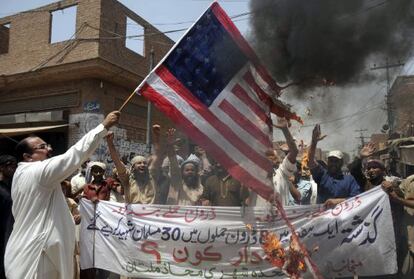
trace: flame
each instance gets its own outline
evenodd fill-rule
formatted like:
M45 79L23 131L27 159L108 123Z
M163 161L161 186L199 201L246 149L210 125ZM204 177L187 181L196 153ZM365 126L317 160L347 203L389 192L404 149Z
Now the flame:
M307 149L303 154L301 162L301 168L302 174L306 176L310 176L311 175L310 170L308 165L309 163L309 149Z
M286 250L283 247L276 234L272 233L266 233L264 239L264 243L261 245L266 255L266 258L272 265L281 269L292 278L300 278L301 273L306 272L306 266L303 254L300 249L299 243L292 238L291 238L289 246Z

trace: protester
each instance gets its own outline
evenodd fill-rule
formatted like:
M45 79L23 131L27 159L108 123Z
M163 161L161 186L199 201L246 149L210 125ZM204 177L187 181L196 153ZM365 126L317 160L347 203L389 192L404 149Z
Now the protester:
M199 164L198 168L200 179L202 184L204 184L207 179L211 174L212 176L212 166L208 158L206 151L202 147L198 145L194 145L192 155L196 156L199 160Z
M167 137L167 152L170 164L171 179L167 202L167 204L174 205L196 205L200 204L200 198L205 188L201 185L201 181L199 171L200 159L192 154L179 166L175 150L173 145L174 141L175 129L172 128L168 130Z
M375 144L370 142L364 146L363 147L360 151L358 156L348 165L348 169L350 170L350 174L354 177L360 187L360 192L363 192L370 188L371 188L371 186L366 184L370 182L368 182L366 176L363 172L363 161L367 160L369 158L375 153L376 149Z
M311 143L309 151L309 167L313 177L318 186L318 203L325 203L325 206L329 207L333 207L348 198L358 195L360 192L360 187L352 175L344 175L341 170L343 163L343 154L341 151L337 150L329 152L328 159L327 168L322 167L315 159L315 152L317 143L325 137L321 133L320 125L316 125L313 130Z
M112 176L113 182L109 200L113 202L125 203L124 193L124 190L122 186L118 176L118 172L116 168L115 167L112 171Z
M71 194L72 190L71 189L71 185L69 181L67 180L65 180L61 182L61 186L63 194L65 197L66 202L68 206L69 210L73 217L74 221L76 225L80 224L80 219L81 221L80 214L78 208L78 204L71 198Z
M383 183L384 190L389 194L392 206L395 203L405 207L399 219L400 222L398 232L401 233L397 236L396 243L401 242L401 249L398 254L399 260L399 278L405 279L414 278L414 175L412 175L403 180L399 187L394 183Z
M12 178L17 166L17 162L16 158L10 155L0 155L0 172L1 176L0 181L0 262L0 279L7 278L5 277L4 262L4 256L7 243L10 235L12 231L14 221L12 213L12 203L11 190Z
M75 247L75 226L71 215L68 209L61 189L60 182L73 173L96 149L109 128L118 122L120 113L115 111L107 115L103 122L84 136L64 154L52 157L52 147L40 138L35 136L28 137L19 142L15 148L20 162L13 178L12 187L13 211L15 222L6 250L5 261L6 277L11 279L32 278L73 278L73 271L74 267L73 254Z
M312 192L312 185L310 176L308 172L304 171L303 170L301 165L299 162L296 164L297 170L292 178L291 176L291 181L292 183L300 194L300 199L296 200L290 193L289 198L288 206L289 205L293 206L296 205L309 205L311 200Z
M75 176L74 175L70 181L72 188L72 197L75 198L82 194L84 186L86 183L86 170L87 166L90 161L88 158L85 162L83 162L77 174Z
M90 172L91 172L92 179L91 183L84 185L83 196L89 200L95 202L100 200L104 200L108 201L110 197L110 193L114 183L114 180L111 178L104 179L104 175L106 170L106 166L103 162L95 161L89 163Z
M229 175L225 168L217 162L213 162L213 174L206 180L203 193L200 199L203 206L242 206L246 205L246 202L249 197L249 190L238 181Z
M142 156L135 156L131 161L131 169L127 170L124 164L120 159L113 142L114 136L111 132L106 138L111 157L118 171L118 175L122 185L124 188L125 200L127 203L140 204L152 204L156 203L158 195L158 186L167 179L162 174L161 165L164 158L158 145L155 148L155 155L148 167L148 160ZM153 126L153 131L155 138L154 142L158 142L159 134L160 133L158 124Z
M300 193L296 188L291 182L289 178L293 176L296 171L296 157L298 153L298 150L293 138L289 130L289 122L284 118L278 118L277 122L278 123L274 126L281 130L284 135L288 149L288 153L282 161L282 162L279 166L280 158L274 150L269 151L268 159L272 162L273 166L273 181L274 189L276 196L274 197L280 200L281 204L285 206L289 204L289 200L290 194L297 201L301 200ZM269 205L262 197L258 197L254 193L253 196L251 205L262 206Z

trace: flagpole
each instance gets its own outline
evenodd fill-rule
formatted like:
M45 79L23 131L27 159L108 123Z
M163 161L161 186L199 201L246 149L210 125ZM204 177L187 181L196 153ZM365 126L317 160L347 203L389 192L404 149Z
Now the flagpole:
M199 17L186 31L183 35L171 48L158 63L156 66L151 69L149 73L144 79L125 101L118 110L118 111L122 111L122 110L125 106L139 90L145 83L148 78L151 74L151 73L157 69L159 65L161 65L171 52L175 50L175 49L181 41L187 34L198 21L212 5L214 3L218 1L214 0L205 10Z
M152 112L152 104L148 99L147 110L147 122L146 129L147 127L146 142L148 155L152 154L151 153L151 144L152 140L151 135L151 129L152 115L151 110ZM154 50L151 46L150 55L149 72L151 72L153 68L154 64Z
M94 210L94 224L93 239L93 243L92 260L93 268L95 268L95 249L96 233L96 217L97 219L96 212L97 206L96 202L93 202Z
M138 86L124 102L120 107L120 108L117 110L121 112L122 110L130 100L131 100L138 90ZM153 68L154 60L154 51L152 47L150 53L150 59L149 72L150 74ZM148 103L148 105L147 118L149 114L150 116L151 110L151 103ZM147 145L148 143L148 135L147 137Z
M130 95L124 102L118 110L120 113L122 110L126 105L132 98L136 93L136 90L134 90Z

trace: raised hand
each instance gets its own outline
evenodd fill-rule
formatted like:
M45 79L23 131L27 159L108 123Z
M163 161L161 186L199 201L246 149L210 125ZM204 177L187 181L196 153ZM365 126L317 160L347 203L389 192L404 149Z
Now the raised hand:
M314 128L312 134L312 142L316 143L324 139L327 135L322 135L321 133L321 129L319 124L316 124Z
M118 111L114 111L110 113L106 116L106 117L102 123L107 130L113 126L118 123L121 113Z
M157 124L154 124L152 127L153 139L155 143L159 143L161 130L161 126Z
M176 143L175 136L176 129L173 128L169 128L167 132L167 141L168 145L172 146L173 145Z
M363 158L367 158L371 156L375 153L376 149L375 144L371 142L366 145L360 150L360 157Z

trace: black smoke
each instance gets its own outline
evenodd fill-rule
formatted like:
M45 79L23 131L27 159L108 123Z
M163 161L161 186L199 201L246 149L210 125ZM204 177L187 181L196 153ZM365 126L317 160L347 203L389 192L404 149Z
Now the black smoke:
M331 82L339 86L351 85L370 80L372 76L372 71L366 71L368 58L376 57L378 65L387 58L391 61L406 59L412 46L414 21L413 16L414 7L413 0L252 0L250 4L252 12L252 29L253 43L259 56L279 83L296 82L303 88L308 88Z

